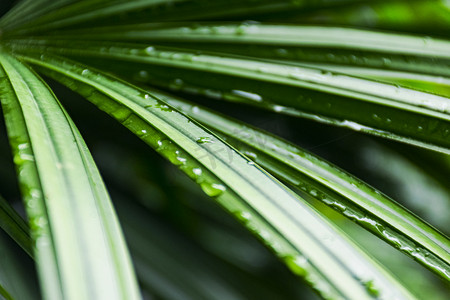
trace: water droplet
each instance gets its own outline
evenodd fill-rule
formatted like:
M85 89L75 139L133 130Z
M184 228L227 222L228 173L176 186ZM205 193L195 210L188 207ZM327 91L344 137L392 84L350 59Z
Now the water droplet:
M19 150L23 150L29 148L29 144L27 143L24 143L20 144L17 146Z
M270 73L270 69L266 67L260 67L256 70L260 73Z
M246 30L245 32L245 26L243 25L241 25L237 27L235 31L235 34L240 36L245 34Z
M376 287L373 280L371 280L363 282L364 285L369 294L376 297L379 296L379 291Z
M176 159L177 160L183 164L185 164L187 160L186 159L186 158L179 156L177 156Z
M217 99L222 99L222 97L223 97L221 92L216 90L209 89L205 89L204 91L204 95L210 98Z
M27 207L30 209L36 208L38 204L36 199L34 198L29 199L26 203Z
M184 81L182 79L178 78L179 79L176 79L171 83L169 87L172 89L176 90L180 90L183 86L184 85Z
M290 78L298 80L307 80L308 78L308 76L302 73L294 72L295 73L290 73L289 76Z
M326 54L326 58L330 61L333 61L335 59L335 55L331 53L327 53L329 54Z
M211 138L209 137L201 137L199 138L195 141L199 144L213 143L211 142L213 142Z
M138 75L140 75L138 76L142 79L148 79L149 77L149 73L147 71L143 70L141 70Z
M372 117L375 121L380 122L382 120L381 117L380 118L377 114L373 114Z
M171 112L172 112L172 110L168 105L161 103L159 103L154 106L158 108L162 111Z
M88 69L84 69L81 73L81 75L86 76L90 74L90 71Z
M145 53L149 55L153 55L155 52L155 48L152 46L148 46L150 47L145 48Z
M211 197L215 197L220 196L226 189L224 185L215 183L212 184L205 182L201 184L201 187L206 194Z
M251 218L251 214L249 212L245 211L235 211L234 214L238 220L239 220L244 223L246 223L250 222Z
M38 229L43 228L48 223L46 219L43 217L36 217L38 218L33 218L31 222L35 230Z
M305 258L301 256L288 256L284 258L284 260L287 266L293 273L302 277L306 276L308 273L306 269L307 262L306 258Z
M239 90L232 90L232 94L236 95L244 99L253 101L260 102L263 100L261 96L257 94L245 91Z
M352 121L345 120L341 122L341 124L342 126L350 128L354 130L359 131L363 129L364 127L364 126L359 124Z
M249 212L245 212L245 211L241 213L241 215L242 219L247 220L249 220L251 218L251 214Z
M253 160L256 160L257 158L257 154L253 152L246 151L242 151L243 155L244 153L245 155Z
M140 50L138 49L130 49L129 52L130 54L135 55L139 54Z
M286 49L280 48L278 49L276 49L276 54L279 56L284 57L288 56L288 51Z
M202 169L200 168L196 168L192 169L192 171L195 175L200 176L202 175Z
M383 57L382 60L383 65L386 66L390 66L388 65L392 64L392 62L390 58Z
M272 107L275 112L282 112L286 107L278 105L273 105Z

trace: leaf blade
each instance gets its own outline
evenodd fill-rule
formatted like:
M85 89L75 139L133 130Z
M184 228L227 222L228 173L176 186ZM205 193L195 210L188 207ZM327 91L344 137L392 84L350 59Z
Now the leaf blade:
M125 297L138 299L138 291L124 241L105 189L88 150L74 124L46 86L24 65L6 53L0 53L0 59L4 72L9 76L2 79L2 88L6 90L4 102L9 135L13 152L17 152L19 147L27 148L30 156L25 160L16 163L27 209L32 225L32 234L36 242L36 253L44 294L50 299L75 299L79 296L114 299ZM106 221L105 214L110 218Z
M228 142L271 173L280 177L301 190L309 192L316 199L335 209L340 213L359 224L445 279L450 281L450 242L446 236L442 234L384 195L344 171L295 145L291 144L254 127L238 122L195 104L154 90L150 90L153 94L216 132ZM433 259L428 256L432 253L417 255L424 251L430 251L436 255Z
M103 62L102 67L114 71L120 70L123 76L130 76L140 81L175 90L179 90L245 104L281 113L307 118L321 122L383 137L448 154L450 153L450 114L450 103L449 98L394 85L306 67L298 67L258 61L252 59L232 58L215 55L197 54L176 49L159 48L134 45L111 47L111 45L91 42L72 44L70 48L64 45L71 42L42 40L40 41L12 44L13 49L20 51L31 52L40 50L59 53L80 58L95 57L112 60L127 62L123 69L118 62L113 65Z
M100 108L107 112L118 120L200 184L204 191L237 217L250 228L275 251L296 274L307 278L308 282L325 298L371 298L375 295L371 293L372 280L389 285L390 277L383 271L375 276L380 271L366 265L364 258L354 252L355 248L346 246L347 242L335 231L328 231L331 227L313 212L309 206L298 201L297 197L260 169L249 163L244 157L196 124L143 91L121 81L74 62L67 64L64 59L46 55L38 59L27 56L22 59L47 70L46 75L61 79L63 84L79 92ZM406 298L413 297L395 283L396 288L378 291L373 293L393 293ZM214 151L208 148L207 144L215 144L225 148ZM376 278L369 279L363 274L371 268L370 274ZM348 260L347 251L353 252L351 261ZM346 260L344 269L337 261ZM355 282L353 278L360 278L361 282ZM323 239L324 234L332 240ZM306 261L299 255L306 255Z
M288 62L299 62L322 63L377 68L449 76L450 52L450 44L448 40L419 36L340 27L260 24L227 24L217 23L192 26L187 23L177 23L169 25L162 23L116 26L86 30L62 31L60 35L54 33L48 38L65 39L69 35L71 39L82 40L99 40L148 43L164 46L219 53L225 53L269 59L284 60Z

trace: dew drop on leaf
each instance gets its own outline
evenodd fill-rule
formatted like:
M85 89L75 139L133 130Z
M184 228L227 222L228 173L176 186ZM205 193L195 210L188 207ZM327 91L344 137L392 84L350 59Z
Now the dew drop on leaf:
M150 46L146 48L145 49L145 53L149 55L153 55L155 51L155 48L151 46Z
M201 137L199 138L195 141L199 144L213 143L211 142L213 142L211 138L209 137Z
M216 197L221 195L226 189L222 184L213 183L213 184L205 182L201 184L201 187L206 194L211 197Z
M369 280L369 281L364 282L364 285L368 293L373 296L379 296L379 292L377 288L375 286L373 280Z

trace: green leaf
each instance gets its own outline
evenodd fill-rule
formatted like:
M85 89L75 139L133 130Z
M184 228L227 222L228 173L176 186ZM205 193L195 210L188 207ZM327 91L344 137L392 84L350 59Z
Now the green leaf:
M86 146L74 124L51 91L29 68L10 55L0 52L2 104L10 141L15 160L22 192L30 222L31 234L36 244L36 257L44 298L49 299L138 299L139 295L128 253L112 206L99 174Z
M72 40L84 40L88 39L99 40L136 41L190 49L200 51L213 51L217 53L229 53L268 59L349 65L367 67L450 76L450 41L428 37L407 35L348 28L332 27L288 25L275 25L255 24L251 23L227 24L219 23L208 25L193 26L189 23L161 24L147 24L114 26L96 29L68 31L55 34L54 38L66 39L69 35Z
M43 55L38 58L28 56L21 58L38 67L41 71L81 94L98 107L112 116L198 183L206 193L242 222L249 229L270 247L294 273L302 277L324 298L367 299L376 297L387 298L412 298L412 296L374 262L365 255L340 232L332 225L324 221L316 211L268 174L214 135L150 94L129 84L77 63L50 55Z
M49 31L62 28L77 27L75 28L97 26L104 24L130 23L163 21L198 20L222 19L227 17L252 16L274 12L299 11L318 9L325 7L332 7L355 2L359 2L363 0L334 0L331 4L329 0L305 1L280 0L276 1L270 0L260 0L256 2L252 0L217 0L213 1L205 0L190 1L186 0L136 0L132 1L122 0L107 1L101 0L77 1L70 0L54 1L45 7L41 6L43 1L35 4L36 12L29 8L27 13L22 13L18 10L18 14L14 15L15 19L9 18L3 24L7 30L13 30L11 34L18 35Z
M351 76L366 78L399 85L413 89L444 96L448 98L450 97L450 77L447 77L406 72L380 69L359 67L312 63L298 63L298 65L321 69L339 73L347 74ZM282 61L278 61L278 63L283 63Z
M383 194L342 170L318 157L296 146L256 128L226 117L200 106L160 92L150 90L152 94L212 129L234 147L268 171L301 190L307 192L313 197L331 207L414 259L446 280L450 280L450 241L446 237Z
M26 223L10 205L7 201L0 196L0 227L14 240L18 243L18 244L28 255L33 256L32 242L29 233L29 229Z
M28 40L23 42L15 41L8 45L17 51L27 52L55 52L88 60L86 57L102 58L101 63L91 58L89 61L107 70L118 72L124 77L131 77L136 80L168 88L230 101L242 103L277 112L307 118L324 123L343 127L450 154L450 103L449 98L389 84L314 68L284 65L248 59L201 54L166 48L144 47L136 45L125 46L121 44L114 46L108 43L82 42L43 40ZM442 51L441 56L448 55ZM106 60L114 60L114 64Z

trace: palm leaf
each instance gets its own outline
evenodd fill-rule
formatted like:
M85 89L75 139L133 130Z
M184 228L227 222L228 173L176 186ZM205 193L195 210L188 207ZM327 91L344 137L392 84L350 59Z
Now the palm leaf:
M429 93L441 95L446 97L450 97L450 77L446 77L440 76L406 72L381 69L350 66L346 66L314 63L293 63L290 65L297 65L323 69L333 72L347 74L352 76L371 79L394 84L399 85L413 89L427 92Z
M303 61L321 63L329 63L380 68L387 70L397 70L446 76L450 76L450 42L444 40L427 37L336 27L305 26L293 25L272 25L254 24L250 23L239 24L218 24L193 26L187 23L178 23L168 25L164 23L117 26L96 29L69 31L62 31L59 38L85 39L129 41L136 41L190 49L228 53L271 59L280 59L288 61ZM54 39L58 37L56 32Z
M225 140L267 170L299 189L307 192L320 201L333 208L348 218L356 222L445 279L450 280L450 242L447 238L378 191L333 165L296 146L250 126L218 114L195 104L152 90L152 94L217 132Z
M2 104L12 150L17 157L16 162L22 192L31 226L31 233L36 245L36 254L43 291L47 299L77 299L81 298L112 299L138 299L137 287L123 238L106 191L93 161L80 135L75 126L47 86L28 68L16 59L5 53L0 53L1 71L2 77L1 86L3 94Z
M82 59L88 57L99 57L103 59L112 59L127 63L97 63L106 69L110 69L141 81L169 88L246 104L286 114L308 118L321 122L371 134L450 154L450 115L450 102L448 98L394 85L306 67L296 67L247 59L226 57L215 55L200 55L175 49L136 46L128 46L105 44L90 42L79 42L43 40L28 40L24 42L15 41L8 45L17 51L34 52L45 51L61 53Z
M401 287L388 275L372 262L331 225L323 221L311 207L269 175L208 131L146 92L133 86L75 62L45 54L38 59L28 56L24 60L37 66L41 71L81 94L102 110L111 115L197 182L205 192L241 221L270 247L286 264L293 272L302 277L325 298L337 298L364 299L376 296L410 298L409 293Z
M116 0L106 2L102 0L81 1L67 0L54 1L46 6L41 5L47 1L42 0L34 2L34 7L24 5L26 11L21 11L21 7L17 7L15 14L11 13L2 24L6 31L12 31L12 34L19 35L41 32L74 26L81 27L103 24L118 24L118 18L128 21L132 20L132 23L146 22L150 19L154 21L208 20L233 16L253 16L267 13L291 11L302 11L351 4L363 0L336 0L333 4L326 0L311 2L300 2L288 0L273 1L269 0L259 0L256 6L253 0L218 0L214 1L202 0L195 1L181 0L138 0L134 1Z

